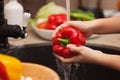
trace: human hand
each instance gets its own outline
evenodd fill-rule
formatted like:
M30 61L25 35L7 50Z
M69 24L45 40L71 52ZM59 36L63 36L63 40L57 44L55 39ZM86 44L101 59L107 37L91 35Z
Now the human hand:
M94 25L92 21L69 21L61 25L56 28L53 34L53 38L55 36L57 32L58 32L64 27L68 26L72 26L76 28L85 34L86 37L88 37L92 35L93 33L92 28Z
M71 44L67 45L67 48L72 52L74 52L78 54L78 55L75 56L70 58L66 58L56 55L54 55L64 63L79 63L77 62L86 63L96 63L97 59L100 59L97 57L101 57L101 54L103 54L101 51L95 50L92 49L84 46L80 46L78 47L74 45Z
M98 52L97 51L84 46L75 47L77 46L70 44L69 45L68 43L67 48L71 50L70 51L77 53L78 55L71 58L64 58L60 56L56 55L56 57L60 59L62 61L66 63L81 62L89 62L93 59L95 58L92 58L92 55L95 55L93 54ZM76 28L82 32L83 32L86 37L88 37L92 35L93 33L93 29L95 25L94 23L96 22L93 21L69 21L61 25L56 28L53 34L53 38L55 36L57 32L58 32L64 27L68 26L72 26Z

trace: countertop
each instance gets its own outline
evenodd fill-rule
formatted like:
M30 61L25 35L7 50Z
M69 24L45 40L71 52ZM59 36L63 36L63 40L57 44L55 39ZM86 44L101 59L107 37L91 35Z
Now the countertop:
M87 38L86 43L90 43L91 45L91 43L95 44L106 45L111 46L120 47L120 34L108 34L106 35L94 35L89 38ZM47 43L51 43L51 41L47 40L45 40L40 37L34 32L30 26L29 26L27 30L28 34L28 36L24 39L17 39L9 38L9 42L11 45L20 46L28 45L33 44Z
M111 46L120 47L120 34L108 34L106 35L94 35L87 39L86 42L87 43L91 43L95 44L106 45ZM21 46L33 44L47 43L51 43L51 41L45 40L40 37L34 32L30 26L28 28L27 27L28 37L24 39L17 39L9 38L9 43L12 45ZM120 16L120 11L112 10L105 10L103 11L104 15L104 16L108 17L109 15L109 17L116 16Z

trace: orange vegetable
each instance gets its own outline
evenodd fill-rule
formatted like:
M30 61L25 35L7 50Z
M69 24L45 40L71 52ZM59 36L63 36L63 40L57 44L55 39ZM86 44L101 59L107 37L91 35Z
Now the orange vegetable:
M14 57L1 54L0 55L0 60L3 64L4 65L8 76L8 80L20 80L21 74L22 76L23 69L21 61Z
M47 23L48 22L42 22L38 24L37 27L41 29L46 29Z

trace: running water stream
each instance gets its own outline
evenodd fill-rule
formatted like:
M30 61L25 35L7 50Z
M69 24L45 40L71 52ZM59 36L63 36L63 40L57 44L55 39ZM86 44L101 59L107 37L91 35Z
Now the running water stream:
M67 64L63 63L57 59L56 60L58 70L58 74L59 73L61 78L63 79L61 80L76 80L76 73L80 65L80 64L77 63L73 64Z
M62 78L62 80L75 80L75 76L76 72L80 65L81 64L74 63L76 64L67 64L63 63L57 59L56 60L58 71L59 73ZM66 0L66 5L67 17L67 21L70 21L70 0ZM74 65L74 70L73 68Z
M67 17L67 21L70 21L70 0L66 0L66 5Z

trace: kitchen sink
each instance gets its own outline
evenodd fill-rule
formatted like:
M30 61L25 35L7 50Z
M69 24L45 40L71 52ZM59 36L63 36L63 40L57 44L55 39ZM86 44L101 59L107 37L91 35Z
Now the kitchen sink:
M13 46L9 49L1 49L0 52L4 54L14 56L21 60L23 62L27 62L41 64L49 67L54 70L59 74L58 72L59 68L58 70L56 63L56 58L54 57L51 44L31 44L33 45L20 46L16 46L18 47ZM99 66L101 65L90 64L86 64L82 63L76 72L75 77L77 77L73 80L120 80L120 71L115 70L107 67ZM85 45L87 46L97 50L100 50L106 53L111 54L116 54L120 55L120 48L116 47L109 46L103 45L87 44ZM62 80L65 80L63 79L62 78L61 76L61 79Z

